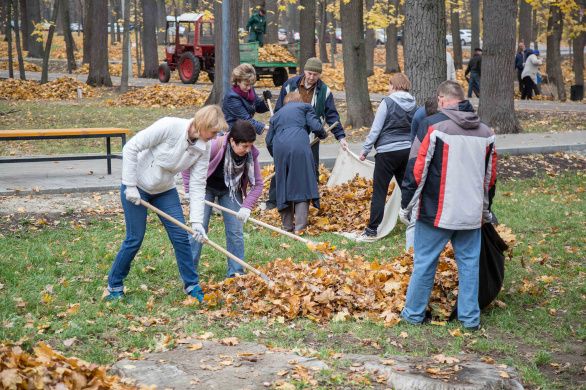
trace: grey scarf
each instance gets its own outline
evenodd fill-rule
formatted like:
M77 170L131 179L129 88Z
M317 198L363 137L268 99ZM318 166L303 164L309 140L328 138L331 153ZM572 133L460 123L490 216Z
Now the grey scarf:
M236 201L237 204L242 205L238 200L238 192L241 187L242 178L245 171L246 171L248 180L251 186L255 186L254 166L252 152L250 152L239 162L236 161L234 157L234 152L228 139L227 141L226 152L224 158L224 178L226 186L228 187L231 198Z

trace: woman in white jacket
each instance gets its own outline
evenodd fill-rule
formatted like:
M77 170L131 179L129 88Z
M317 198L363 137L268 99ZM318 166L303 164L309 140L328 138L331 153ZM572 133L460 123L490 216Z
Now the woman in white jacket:
M543 61L538 57L540 53L539 53L540 52L537 50L530 52L525 62L521 77L522 77L523 87L521 99L527 99L531 100L533 96L533 91L538 91L536 87L537 83L537 74L539 71L539 66L543 64Z
M144 200L184 223L183 212L175 185L175 174L187 169L190 171L190 219L195 233L195 239L202 242L207 238L203 227L204 199L210 150L210 140L214 138L218 132L227 130L228 126L219 106L211 105L197 111L193 120L170 117L163 118L136 134L123 148L121 199L125 217L126 229L126 236L110 270L108 278L108 299L118 299L124 296L123 281L129 272L131 264L142 243L146 228L147 209L140 205L140 199ZM202 301L203 293L199 283L199 277L192 257L188 233L161 217L162 222L173 245L179 270L186 293Z

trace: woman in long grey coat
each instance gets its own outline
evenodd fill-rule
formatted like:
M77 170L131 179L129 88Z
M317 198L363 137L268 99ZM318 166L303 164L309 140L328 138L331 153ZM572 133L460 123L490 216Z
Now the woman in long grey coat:
M317 201L319 197L314 161L310 146L309 135L312 131L319 139L324 139L327 135L312 106L303 102L298 92L291 92L286 97L285 106L270 119L270 128L266 138L267 147L273 156L275 164L276 179L277 206L282 220L284 229L290 231L301 232L307 225L309 206L309 201Z

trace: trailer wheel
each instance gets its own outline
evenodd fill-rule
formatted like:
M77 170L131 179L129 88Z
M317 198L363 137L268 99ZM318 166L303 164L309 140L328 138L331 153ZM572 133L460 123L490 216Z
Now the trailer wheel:
M274 85L277 87L282 86L288 79L288 74L286 70L287 69L280 67L282 68L276 68L273 73L272 77Z
M158 76L159 80L163 83L167 83L170 79L171 73L170 69L167 63L165 62L160 65L158 69Z
M179 74L181 81L185 84L194 84L198 79L201 67L199 60L192 52L187 52L182 54L178 62L178 68Z

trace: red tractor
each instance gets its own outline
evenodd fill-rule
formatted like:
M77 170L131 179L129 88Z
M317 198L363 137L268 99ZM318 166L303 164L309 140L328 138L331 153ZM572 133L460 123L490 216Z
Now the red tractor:
M186 84L192 84L197 82L201 71L206 72L213 83L214 77L215 58L214 37L214 24L213 19L204 18L204 14L187 13L177 17L167 16L165 43L165 60L159 67L159 80L164 83L169 82L171 71L178 70L181 81ZM251 63L255 68L257 73L257 78L271 78L276 86L281 86L288 78L288 74L295 74L297 66L297 62L260 62L258 56L258 42L240 43L240 56L241 62Z

